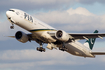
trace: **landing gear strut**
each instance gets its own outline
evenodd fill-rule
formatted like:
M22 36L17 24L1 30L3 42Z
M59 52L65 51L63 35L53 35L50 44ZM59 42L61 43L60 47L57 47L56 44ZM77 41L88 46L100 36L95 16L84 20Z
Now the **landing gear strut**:
M59 50L64 51L68 51L67 47L66 49L64 42L62 46L63 47L59 47Z
M10 26L10 29L14 29L14 22L10 16L8 19L12 24L12 26Z
M40 43L40 47L37 47L36 50L41 52L45 52L45 48L42 47L42 43Z

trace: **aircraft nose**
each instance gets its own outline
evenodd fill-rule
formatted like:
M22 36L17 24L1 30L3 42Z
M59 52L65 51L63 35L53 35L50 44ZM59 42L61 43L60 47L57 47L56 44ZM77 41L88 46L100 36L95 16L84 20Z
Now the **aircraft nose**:
M13 16L13 13L10 11L6 11L6 16L9 18Z
M9 11L6 11L6 16L9 17Z

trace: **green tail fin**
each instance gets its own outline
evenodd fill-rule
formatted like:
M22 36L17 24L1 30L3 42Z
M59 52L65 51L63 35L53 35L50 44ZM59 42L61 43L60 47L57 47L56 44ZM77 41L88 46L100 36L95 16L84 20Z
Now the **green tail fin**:
M84 43L88 43L89 46L88 46L92 51L96 38L91 38ZM95 30L94 33L98 33L98 30Z

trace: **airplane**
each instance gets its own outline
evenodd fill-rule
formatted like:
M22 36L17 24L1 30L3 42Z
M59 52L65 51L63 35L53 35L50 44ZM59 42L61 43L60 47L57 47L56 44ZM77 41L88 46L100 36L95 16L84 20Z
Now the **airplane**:
M62 51L65 51L71 54L76 56L80 56L85 58L88 57L95 58L96 55L105 55L105 52L92 52L92 51L96 38L101 38L102 40L104 36L105 38L105 33L98 33L98 30L95 30L94 33L68 33L63 30L58 30L37 19L35 18L23 11L18 9L11 9L7 11L6 10L6 15L8 20L9 20L12 25L12 26L9 27L12 29L14 29L14 24L15 24L26 30L30 32L31 33L27 34L21 31L17 31L15 34L15 36L8 36L14 38L20 42L25 43L29 41L29 42L34 41L36 41L40 46L41 47L37 47L36 50L41 52L45 52L45 48L43 48L43 44L48 44L47 47L47 48L51 50L54 49L58 49ZM77 41L79 40L83 40L84 39L87 41L83 44Z

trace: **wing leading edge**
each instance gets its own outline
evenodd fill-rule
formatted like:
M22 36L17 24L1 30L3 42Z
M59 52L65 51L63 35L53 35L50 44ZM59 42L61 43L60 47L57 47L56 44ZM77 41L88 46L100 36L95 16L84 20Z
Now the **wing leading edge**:
M104 39L101 37L105 37L105 33L67 33L75 39L75 40L86 39L87 40L91 38L99 38ZM55 37L55 32L48 32L48 34L49 34L53 37Z
M75 39L84 39L97 38L101 38L102 40L102 37L105 37L105 33L98 33L92 34L94 33L88 34L81 34L83 33L79 34L71 34L73 33L69 34L70 35ZM48 33L52 36L55 36L55 33ZM7 37L15 38L15 36L9 36ZM33 34L27 34L29 36Z

